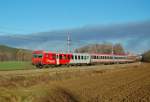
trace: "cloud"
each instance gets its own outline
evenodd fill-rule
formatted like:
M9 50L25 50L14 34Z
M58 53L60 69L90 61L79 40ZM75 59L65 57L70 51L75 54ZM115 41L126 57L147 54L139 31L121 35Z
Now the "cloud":
M40 32L35 34L23 35L7 36L1 35L0 38L0 44L5 44L10 46L17 47L26 48L35 50L36 49L50 50L54 51L58 51L62 50L66 51L67 43L67 36L68 32L70 33L71 37L71 48L74 49L88 44L97 43L109 42L116 43L121 43L126 49L127 50L131 51L136 52L144 51L150 49L149 45L150 43L150 21L145 21L143 22L134 22L123 24L108 25L102 26L98 25L94 26L86 26L81 28L71 29L60 30L45 32Z

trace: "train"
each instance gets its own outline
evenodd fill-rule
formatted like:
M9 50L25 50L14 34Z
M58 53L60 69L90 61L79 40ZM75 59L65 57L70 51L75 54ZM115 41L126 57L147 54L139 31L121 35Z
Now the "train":
M66 66L81 65L85 65L102 64L116 64L116 63L120 64L131 63L135 62L139 60L139 57L137 55L123 54L111 54L95 53L71 53L55 52L39 50L37 50L32 52L32 64L36 66L38 68L48 67L55 66L68 65Z

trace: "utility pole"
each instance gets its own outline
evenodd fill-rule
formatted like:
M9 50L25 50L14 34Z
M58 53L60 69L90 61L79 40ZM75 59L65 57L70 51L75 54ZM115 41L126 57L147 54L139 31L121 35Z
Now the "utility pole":
M67 43L68 53L70 53L70 49L71 41L70 34L68 32L67 39Z
M114 55L114 47L112 43L112 58L114 63L115 63L114 60L115 62L114 58L115 60Z

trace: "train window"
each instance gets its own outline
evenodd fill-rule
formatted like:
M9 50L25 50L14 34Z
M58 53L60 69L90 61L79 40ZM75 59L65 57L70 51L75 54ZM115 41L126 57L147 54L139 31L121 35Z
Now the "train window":
M78 59L80 59L80 56L78 56Z
M66 56L64 55L62 55L62 59L66 59Z
M64 55L66 56L63 58L68 59L68 55Z
M67 56L70 58L68 59L72 59L72 56L71 55Z
M32 56L35 58L38 56L35 54Z
M68 56L64 55L63 54L62 59L67 59L67 57Z
M86 56L84 56L85 61L86 60Z
M99 56L99 59L101 59L101 56Z
M75 55L75 59L77 60L77 55Z
M47 52L45 56L46 57L48 58L49 56Z
M74 59L74 56L72 54L72 59Z
M100 56L100 59L102 59L102 56Z
M56 55L56 59L58 59L58 55Z
M38 58L42 58L42 55L38 55Z
M89 56L87 56L87 59L89 59Z
M96 59L98 59L98 56L96 56Z
M62 59L62 55L59 55L59 59Z
M52 56L52 59L56 59L56 55L54 53Z
M81 56L82 61L83 60L83 56Z

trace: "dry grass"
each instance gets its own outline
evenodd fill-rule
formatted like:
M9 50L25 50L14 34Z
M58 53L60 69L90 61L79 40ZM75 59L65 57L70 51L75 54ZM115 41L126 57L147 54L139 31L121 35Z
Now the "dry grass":
M29 72L30 73L24 72L15 73L10 72L10 73L6 72L6 73L0 75L0 102L111 102L148 102L150 101L150 64L132 64L130 65L116 65L102 66L100 65L87 67L90 69L84 68L83 67L84 70L78 68L72 69L74 68L63 69L63 68L59 70L58 69L54 69L48 70L50 69L41 70L35 73L34 70Z

